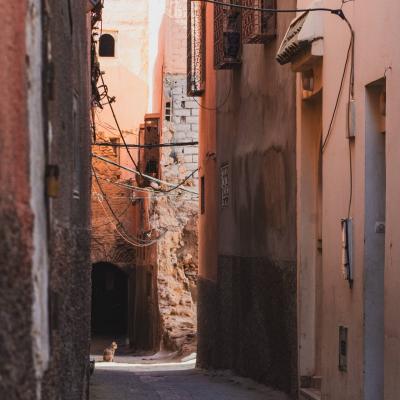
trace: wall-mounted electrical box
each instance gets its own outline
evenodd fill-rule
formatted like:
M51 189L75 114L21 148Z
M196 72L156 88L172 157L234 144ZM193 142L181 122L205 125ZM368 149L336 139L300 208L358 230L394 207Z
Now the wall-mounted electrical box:
M342 270L344 279L348 281L351 288L353 283L353 224L352 219L344 219L341 221L342 231Z
M347 137L350 139L355 138L356 134L356 104L354 99L352 99L348 104L348 124Z

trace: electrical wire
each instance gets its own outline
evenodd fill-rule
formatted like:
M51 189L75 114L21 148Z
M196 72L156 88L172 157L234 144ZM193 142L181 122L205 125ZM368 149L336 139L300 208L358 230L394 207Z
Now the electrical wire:
M108 104L117 128L120 136L122 140L128 154L134 166L142 179L144 178L141 172L130 151L124 136L121 129L115 113L114 109L112 105L112 101L116 99L110 97L108 94L108 88L105 84L103 76L103 73L101 73L100 76L104 89L107 101Z
M228 93L222 103L215 107L209 107L202 105L199 101L198 103L197 99L194 97L191 98L197 103L199 107L207 111L219 111L227 102L231 94L233 84L231 83L229 87L229 89Z
M129 234L127 232L122 223L119 219L108 200L106 195L101 185L96 172L92 166L92 170L96 180L99 189L101 193L102 197L106 203L116 223L112 222L115 229L120 236L129 243L137 247L147 247L159 242L165 234L168 231L166 230L156 239L150 241L146 241L140 238L134 238ZM106 216L110 217L109 216L104 206L102 200L101 202L99 197L98 199L106 215ZM120 231L119 226L121 229Z
M131 148L137 148L141 149L142 148L146 149L169 147L183 147L198 146L198 142L192 142L194 141L190 142L186 142L168 143L152 144L148 145L128 144L127 146ZM106 142L96 142L91 145L93 146L114 147L125 147L125 144Z
M179 188L183 185L192 177L197 173L199 169L196 169L191 173L181 182L170 189L168 190L163 190L162 192L165 194L167 194ZM158 191L157 189L154 190Z
M350 24L346 18L345 20L349 28L351 33L351 37L347 52L345 64L342 75L338 94L336 99L334 108L328 129L327 133L322 143L321 147L321 151L324 152L329 140L332 133L333 129L334 122L336 117L343 91L349 63L351 63L351 67L350 82L349 84L351 93L353 92L354 82L354 32Z
M192 194L198 195L198 193L189 189L182 187L186 182L189 178L187 177L180 183L177 185L161 180L145 174L143 174L144 179L148 179L160 184L167 185L165 186L173 187L175 191L178 187L180 190L185 191ZM132 172L136 174L139 174L139 172L135 170L131 169L120 164L114 162L104 157L93 154L92 156L109 164L116 166L129 172ZM198 169L197 169L191 173L190 176L193 176L197 171L198 173Z
M104 81L103 74L99 74L103 85L102 86L106 94L107 102L109 106L119 133L122 139L124 147L125 147L128 154L136 169L137 170L129 170L139 175L143 179L149 179L161 183L171 186L168 182L162 181L144 174L140 170L137 164L130 153L129 146L126 141L121 129L114 110L112 103L115 100L108 95L108 88ZM179 189L191 192L191 193L198 194L188 190L181 187L188 181L188 179L192 176L199 170L197 169L188 177L187 177L181 182L177 185L171 190L167 190L166 193L170 193L173 190ZM160 192L164 192L164 189L154 189ZM119 165L119 167L124 168L123 166ZM127 168L124 169L128 170Z
M111 225L113 226L115 230L122 239L129 244L133 245L131 246L142 248L151 246L156 243L158 241L154 241L150 243L145 244L134 242L136 241L131 240L131 238L127 236L124 232L120 231L118 227L110 217L107 212L102 202L100 202L100 204L104 212L104 213L109 220Z
M325 8L326 7L311 8L287 9L265 8L261 7L249 6L238 4L230 3L226 3L222 1L214 0L190 0L193 2L211 3L212 4L217 5L228 8L234 8L244 10L257 11L269 13L286 13L309 12L314 12L318 11L329 12L333 14L337 15L343 19L345 18L343 12L341 8L337 9Z
M132 205L131 201L130 203L129 201L126 207L118 216L119 219L125 215L128 210ZM95 229L99 229L110 224L110 222L107 222L100 225L94 225L94 227ZM100 196L100 194L96 192L95 193Z
M102 180L110 184L127 189L138 192L143 192L147 193L151 195L151 197L147 196L142 196L134 195L134 199L148 198L157 197L177 197L190 196L189 199L194 200L198 199L198 196L194 195L190 195L189 193L182 192L171 194L173 193L164 193L160 192L160 193L156 192L152 189L142 188L122 183L116 182L111 181L111 180L98 176L98 179Z

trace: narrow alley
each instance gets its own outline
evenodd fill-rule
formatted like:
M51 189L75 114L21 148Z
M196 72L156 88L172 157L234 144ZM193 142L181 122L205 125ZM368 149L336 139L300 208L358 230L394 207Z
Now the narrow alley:
M91 382L91 400L211 400L288 400L287 396L267 388L248 379L239 378L227 373L219 373L207 372L194 369L194 362L190 361L185 363L177 364L128 365L102 366L96 368L96 372Z
M0 400L400 400L400 383L400 210L400 59L399 0L0 0L0 21L2 28L0 126Z

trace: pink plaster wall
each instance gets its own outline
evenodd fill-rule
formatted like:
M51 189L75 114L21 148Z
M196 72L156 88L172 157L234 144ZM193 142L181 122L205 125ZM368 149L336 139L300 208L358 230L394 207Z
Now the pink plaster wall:
M366 229L366 204L370 201L366 194L366 184L369 178L366 174L366 122L368 115L366 105L366 85L386 76L387 92L386 166L387 170L386 215L386 255L384 293L384 382L383 395L386 400L397 400L400 389L400 369L398 361L400 353L400 326L397 309L399 294L400 272L396 266L400 264L400 232L399 221L400 187L397 173L400 169L400 137L397 132L400 121L400 115L397 111L400 103L400 53L398 49L398 16L400 12L400 2L393 0L382 3L370 0L349 2L343 8L355 31L355 90L356 112L356 136L352 149L353 162L354 194L351 213L354 223L355 279L353 289L343 280L341 269L341 242L340 219L346 217L349 198L349 151L346 136L346 110L348 79L339 108L330 140L323 157L323 271L322 283L323 301L322 316L322 398L334 400L349 400L376 399L365 376L366 362L365 354L371 349L366 348L364 320L367 311L365 285L367 278L365 268L367 262L364 242ZM341 19L327 13L324 16L324 33L323 135L326 134L336 99L350 35L347 26ZM338 325L349 326L349 367L347 373L338 371ZM326 0L324 6L334 8L341 6L340 0ZM306 0L298 0L298 7L306 7L311 3ZM383 369L377 360L376 377ZM308 134L299 125L298 135ZM300 159L298 165L300 177L303 165ZM299 289L308 290L307 286Z

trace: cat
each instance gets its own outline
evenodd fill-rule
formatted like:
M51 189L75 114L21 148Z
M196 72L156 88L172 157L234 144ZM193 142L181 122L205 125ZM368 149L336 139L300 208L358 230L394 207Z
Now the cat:
M114 360L114 358L115 352L118 347L116 342L112 342L110 347L106 348L103 353L103 361L108 362L113 362Z

